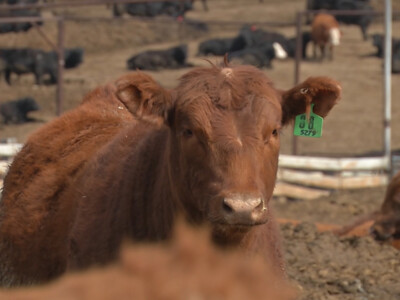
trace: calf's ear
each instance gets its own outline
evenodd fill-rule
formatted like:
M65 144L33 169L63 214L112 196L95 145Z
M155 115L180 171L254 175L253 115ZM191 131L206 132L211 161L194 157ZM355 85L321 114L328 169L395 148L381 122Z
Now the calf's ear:
M297 85L290 90L282 92L282 125L286 125L296 117L297 115L305 113L309 116L311 109L311 104L314 104L313 112L322 117L326 116L335 104L337 104L341 96L341 85L336 81L327 77L310 77L302 83Z
M116 96L133 115L139 118L152 117L152 116L161 117L165 119L169 110L172 105L172 98L171 93L160 85L150 76L141 72L134 72L123 76L118 79L115 84L116 86Z

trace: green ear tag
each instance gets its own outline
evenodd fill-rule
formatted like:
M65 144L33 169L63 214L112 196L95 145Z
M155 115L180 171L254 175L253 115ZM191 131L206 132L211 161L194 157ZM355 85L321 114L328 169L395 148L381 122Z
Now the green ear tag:
M312 104L311 107L311 111L309 121L308 123L307 119L306 114L301 114L296 116L294 126L294 135L297 136L311 137L318 138L322 136L322 134L323 118L313 113L313 108L314 104Z

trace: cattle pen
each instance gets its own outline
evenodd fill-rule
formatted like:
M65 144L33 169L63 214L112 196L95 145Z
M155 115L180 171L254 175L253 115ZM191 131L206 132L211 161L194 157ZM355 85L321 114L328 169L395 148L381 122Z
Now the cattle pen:
M279 182L275 194L291 197L311 197L316 197L326 194L326 189L362 188L368 186L381 186L387 184L387 176L390 176L392 169L392 160L390 156L390 147L388 133L390 129L390 121L386 116L384 122L384 134L386 135L384 145L384 157L342 158L338 159L334 158L312 157L296 156L298 150L297 138L293 138L292 145L292 152L295 156L283 155L280 160L280 169L278 173ZM15 22L53 22L57 23L58 32L57 43L52 42L38 26L35 27L48 44L58 52L58 77L56 97L56 115L60 115L63 111L63 56L65 28L64 22L71 21L91 22L108 19L104 18L63 16L51 17L34 17L0 18L0 23ZM125 0L88 0L84 1L31 4L27 4L23 6L13 5L0 5L0 11L27 9L37 9L41 10L76 6L74 7L115 4L157 2L155 0L143 1ZM299 82L301 59L301 34L305 16L314 14L319 12L309 10L296 13L296 22L253 22L259 26L274 26L278 27L287 26L296 28L297 41L294 74L294 83ZM370 11L344 11L328 11L334 15L367 15L381 16L385 13ZM246 22L209 20L208 24L227 26L239 26L249 24ZM138 19L144 22L176 22L166 20L162 21L149 18L127 18L123 21ZM179 22L178 30L188 21L184 19ZM399 15L399 11L392 14ZM308 168L311 172L306 171ZM184 1L176 1L182 3Z
M390 184L386 185L391 175L386 165L392 163L392 173L399 169L400 130L400 102L394 100L400 97L399 73L392 73L392 118L391 163L384 155L382 142L384 137L383 72L383 48L375 47L375 34L379 34L383 42L383 0L313 0L317 2L370 2L377 13L368 28L369 40L364 40L357 24L339 24L343 34L339 46L335 47L333 60L318 61L312 57L312 43L308 44L306 55L299 61L298 82L304 82L310 77L330 77L342 86L341 99L324 120L323 135L319 138L298 137L297 154L293 155L293 129L290 123L279 131L280 148L276 183L270 203L271 211L278 221L288 278L301 290L298 300L327 299L353 300L358 299L399 299L400 252L389 244L374 239L371 219L345 236L338 236L331 231L348 227L358 220L364 220L381 207ZM256 23L260 31L278 33L291 41L290 56L284 59L273 59L271 66L259 68L274 84L277 89L290 90L296 80L295 40L299 31L306 37L312 26L303 22L297 31L298 13L305 19L306 4L312 0L208 0L208 11L204 10L200 0L179 20L169 16L137 17L124 12L117 18L108 4L81 6L87 0L11 0L62 5L66 2L75 4L41 9L41 19L53 19L23 32L0 33L1 48L27 48L48 53L58 47L58 17L64 23L63 46L66 50L78 47L84 50L83 62L75 69L63 68L61 115L68 114L82 103L83 97L114 82L121 76L135 73L127 68L127 60L148 51L169 49L182 44L187 45L187 66L177 69L162 69L142 71L166 89L176 88L182 76L198 68L222 63L222 54L198 55L199 45L208 40L238 37L242 26ZM136 299L165 299L164 286L171 294L171 288L176 288L176 300L191 298L213 298L212 294L204 295L200 286L193 291L193 284L216 287L223 293L230 290L232 297L219 293L214 298L245 299L269 298L263 289L261 297L247 297L238 290L255 291L250 284L272 282L261 275L253 276L242 268L242 272L232 272L233 261L226 267L215 256L211 260L197 231L192 240L183 236L179 241L160 245L133 245L132 261L124 255L118 263L130 277L120 281L108 267L63 277L53 285L26 289L0 289L0 299L48 299L58 287L60 296L87 299L103 298L112 300L130 295ZM0 79L0 114L4 101L33 97L41 110L29 112L29 122L2 124L0 115L0 184L14 158L14 163L5 182L1 203L12 203L8 195L10 179L19 180L18 194L34 201L45 191L53 192L45 186L72 165L66 157L53 147L62 138L69 145L75 145L76 138L68 134L70 126L53 139L40 133L58 118L56 112L57 85L44 76L44 83L38 86L32 73L19 75L14 73L10 84ZM98 160L99 171L93 174L95 180L102 181L108 194L101 199L119 198L115 192L124 181L127 190L134 191L137 180L123 180L108 170L118 164L134 169L125 156L112 151L112 159ZM40 153L29 161L29 168L19 168L20 174L14 172L22 156L34 141ZM54 172L35 171L35 166L47 162L40 157L47 155L61 162ZM396 19L394 12L392 25L394 45L400 40L400 19ZM35 264L33 245L26 244L27 261L26 268ZM30 210L19 224L31 232L30 220L33 215ZM152 176L141 176L140 185L151 191ZM103 237L110 226L104 221L94 230ZM79 183L75 190L94 181L85 176L73 181ZM80 120L90 124L91 113L89 108ZM104 275L111 284L102 284L93 280ZM231 281L235 275L249 279L250 285L243 280ZM400 11L400 2L394 0L393 11ZM167 250L171 255L170 264L164 264ZM93 163L93 155L86 151L80 151L88 157ZM193 276L177 275L183 269ZM132 276L146 284L143 289ZM177 260L190 263L181 268ZM36 180L47 173L48 180ZM114 209L100 210L114 215ZM47 241L58 235L44 235ZM223 278L227 285L221 286L219 278ZM199 275L196 266L200 267L204 276ZM153 211L157 214L164 209L159 207ZM67 282L73 276L78 283ZM143 290L143 296L132 294ZM223 273L218 272L218 265L224 269ZM225 251L219 257L229 257ZM159 246L161 251L150 251ZM230 66L241 62L231 61ZM38 187L36 194L31 188Z

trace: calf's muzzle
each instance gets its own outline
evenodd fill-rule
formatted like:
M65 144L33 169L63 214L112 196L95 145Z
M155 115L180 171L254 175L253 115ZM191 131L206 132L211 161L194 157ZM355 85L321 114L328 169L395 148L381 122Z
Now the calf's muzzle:
M224 219L228 224L237 225L254 225L264 223L266 222L267 207L263 198L259 196L253 196L241 194L234 194L223 198L222 205L222 212Z

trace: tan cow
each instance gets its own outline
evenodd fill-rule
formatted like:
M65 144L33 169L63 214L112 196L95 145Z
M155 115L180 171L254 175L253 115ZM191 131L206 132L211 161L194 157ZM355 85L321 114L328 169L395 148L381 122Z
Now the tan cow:
M317 58L317 46L320 50L321 54L320 58L322 61L325 57L326 47L328 47L329 51L329 57L332 61L333 57L333 48L339 45L340 41L341 33L339 28L339 24L333 15L325 14L325 13L321 13L316 15L311 25L311 35L314 47L313 46L313 50L314 58Z

